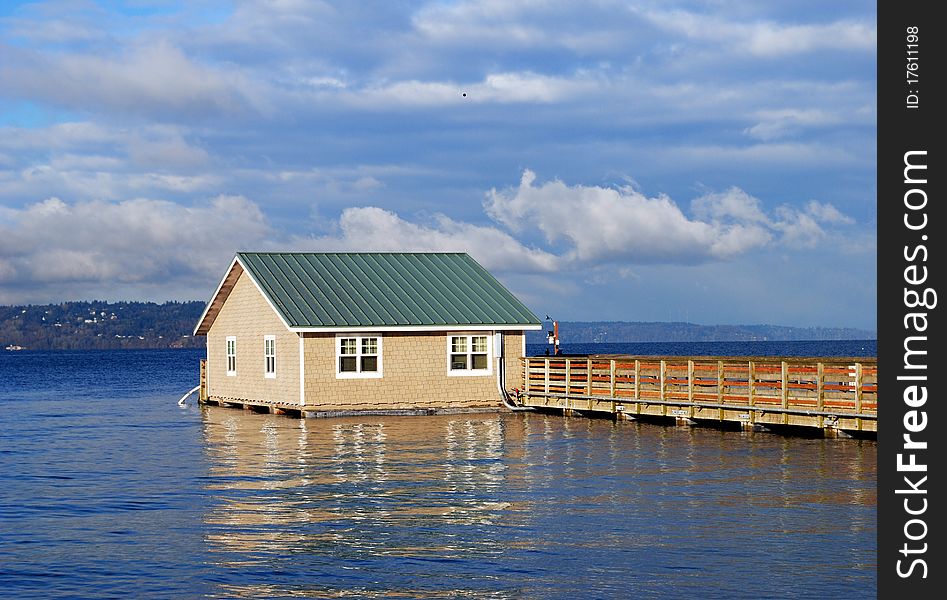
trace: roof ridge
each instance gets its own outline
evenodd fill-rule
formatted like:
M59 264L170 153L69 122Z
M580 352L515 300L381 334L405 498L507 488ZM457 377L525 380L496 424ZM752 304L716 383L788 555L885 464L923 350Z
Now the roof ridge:
M469 255L467 252L461 251L237 251L238 255L253 254L277 255L292 254L300 255L303 254L320 254L322 255L333 254L406 254L427 255L442 254Z
M541 325L537 317L502 284L466 252L262 252L240 251L233 261L240 264L287 326L292 330L357 327L436 327L472 325L533 328Z

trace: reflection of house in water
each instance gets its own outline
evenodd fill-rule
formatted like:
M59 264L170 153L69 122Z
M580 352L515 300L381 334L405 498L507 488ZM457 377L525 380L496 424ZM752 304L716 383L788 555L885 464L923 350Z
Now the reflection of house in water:
M295 553L305 553L308 561L324 559L327 569L362 568L396 557L424 560L454 556L488 556L502 548L499 529L510 526L522 514L503 501L508 458L503 456L507 435L501 414L342 418L294 420L208 406L203 409L203 429L210 468L208 485L218 503L209 507L204 519L211 560L235 569L258 563L271 555L289 561ZM423 547L418 545L418 531L425 531ZM266 595L274 590L255 590Z
M202 518L208 561L217 565L216 595L231 597L543 597L543 585L553 578L565 597L623 597L630 577L611 577L635 564L645 571L654 563L655 552L687 557L687 552L725 562L772 551L810 556L799 548L822 551L812 536L837 540L837 549L822 556L830 564L862 564L874 554L865 544L874 539L876 459L873 445L849 440L803 440L693 428L670 428L633 422L566 418L530 413L425 416L419 417L369 416L298 420L205 406L202 411L210 502ZM597 590L574 590L573 580L608 573Z

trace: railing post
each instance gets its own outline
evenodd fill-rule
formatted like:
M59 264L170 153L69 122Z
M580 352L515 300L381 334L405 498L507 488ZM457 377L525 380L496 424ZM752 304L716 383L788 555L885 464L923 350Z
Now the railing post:
M545 397L548 401L548 396L550 389L550 359L545 357L544 362L544 367L545 371L544 376L544 392L546 395Z
M786 361L781 361L781 405L784 409L788 407L788 366Z
M855 376L855 412L860 414L861 410L863 397L862 381L863 377L863 370L861 362L857 362L855 365L856 369Z
M781 363L781 390L780 388L781 405L784 409L788 407L788 364L784 359ZM783 413L782 419L784 424L789 424L789 417L788 413Z
M817 365L817 407L819 411L822 411L824 407L824 364L820 361Z
M593 367L591 357L587 361L587 396L593 396L592 383L592 373Z
M565 391L567 399L567 406L568 404L568 397L571 396L571 360L567 358L565 360Z
M688 402L692 404L694 400L694 364L693 360L688 360Z
M755 365L754 361L748 361L748 367L747 382L748 388L747 395L748 393L747 402L749 406L754 406L755 382Z
M530 369L531 367L529 358L524 358L525 365L524 372L524 383L523 387L524 391L524 394L528 395L530 390Z
M724 368L722 360L717 360L717 399L718 405L722 405L724 398ZM718 408L718 418L722 421L724 417L724 412L723 408Z
M639 372L640 374L640 362L637 358L635 361L634 376L634 398L636 402L640 399Z
M615 398L616 396L616 362L613 358L610 361L610 397Z
M666 400L665 370L666 364L665 360L661 360L659 367L659 378L660 386L659 397L662 401Z

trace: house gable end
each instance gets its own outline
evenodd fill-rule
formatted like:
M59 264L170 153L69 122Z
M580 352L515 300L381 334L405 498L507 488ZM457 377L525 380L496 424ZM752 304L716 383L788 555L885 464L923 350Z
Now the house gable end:
M269 307L276 315L287 330L290 328L283 314L274 307L270 298L262 289L250 271L246 269L238 256L232 262L230 267L221 281L211 299L208 303L194 330L194 335L207 335L242 274L246 276L253 284L256 291L266 302Z

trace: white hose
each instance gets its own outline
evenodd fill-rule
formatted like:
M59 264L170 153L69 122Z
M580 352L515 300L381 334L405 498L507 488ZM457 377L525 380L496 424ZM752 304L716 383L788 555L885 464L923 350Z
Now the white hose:
M201 388L200 384L189 391L183 396L182 396L178 402L178 406L185 406L187 398L193 394Z

